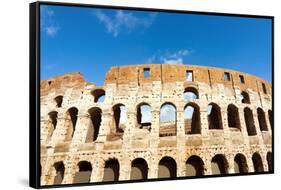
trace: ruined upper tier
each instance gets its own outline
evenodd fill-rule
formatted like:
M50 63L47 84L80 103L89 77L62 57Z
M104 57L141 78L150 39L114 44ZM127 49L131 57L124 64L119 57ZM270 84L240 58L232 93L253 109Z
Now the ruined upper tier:
M260 92L264 92L263 85L265 86L267 94L271 95L272 91L272 87L269 82L253 75L228 69L211 67L191 65L177 64L144 64L140 65L116 66L110 68L106 75L105 84L121 84L136 83L136 85L141 85L145 83L149 83L153 81L161 81L162 83L166 83L186 80L186 71L192 71L193 75L193 82L199 82L206 83L210 85L219 83L229 87L233 86L238 86L242 90L249 88L255 91ZM80 72L73 73L67 74L41 81L41 93L43 93L50 90L50 85L53 89L64 87L81 87L90 84L86 82ZM229 72L230 80L224 80L224 74ZM149 76L145 76L144 73L145 69L149 71ZM244 83L241 82L241 75L244 79ZM92 83L92 85L96 85Z

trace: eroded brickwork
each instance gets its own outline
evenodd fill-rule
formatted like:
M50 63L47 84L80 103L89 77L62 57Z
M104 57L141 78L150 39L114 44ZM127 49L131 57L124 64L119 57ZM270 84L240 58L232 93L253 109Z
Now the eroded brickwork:
M99 86L85 81L80 73L72 73L41 81L41 185L66 184L85 182L92 182L169 177L178 177L194 175L209 175L225 173L239 173L272 171L271 155L272 149L272 94L271 84L257 77L248 74L230 70L189 65L163 64L148 64L117 67L113 67L107 72L104 86ZM175 121L160 122L161 110L165 104L173 107L175 111ZM141 105L148 106L151 117L149 121L141 122ZM188 107L193 109L192 118L186 118L185 112ZM187 92L193 93L197 97L189 99L184 98ZM187 77L187 73L192 73L191 78Z

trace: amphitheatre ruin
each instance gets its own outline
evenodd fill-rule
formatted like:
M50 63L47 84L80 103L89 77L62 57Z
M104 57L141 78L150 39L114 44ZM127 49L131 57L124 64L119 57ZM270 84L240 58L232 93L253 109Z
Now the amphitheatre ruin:
M153 179L193 176L208 176L224 174L263 172L273 172L272 153L272 132L273 128L272 99L272 87L270 83L258 77L245 73L226 69L182 64L143 64L111 67L105 77L104 86L97 86L84 80L83 75L78 72L61 75L56 77L41 81L40 87L41 109L40 163L41 185L50 185L113 181Z

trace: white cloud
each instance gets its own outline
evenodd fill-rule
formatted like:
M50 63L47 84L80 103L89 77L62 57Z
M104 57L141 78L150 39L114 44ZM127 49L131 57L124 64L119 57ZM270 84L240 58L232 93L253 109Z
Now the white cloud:
M55 14L54 10L50 9L49 7L43 6L41 10L41 31L46 33L47 36L54 37L58 32L60 28L60 27L56 20L55 19Z
M184 58L192 53L192 51L187 49L179 49L181 50L174 51L172 52L168 50L164 51L160 51L158 50L156 54L153 55L146 60L146 63L161 62L159 63L170 64L183 64L184 62Z
M48 26L45 28L47 35L52 36L52 37L56 35L59 29L59 27L51 25L49 26Z
M131 13L125 13L124 11L120 10L116 11L115 15L113 17L108 15L102 11L101 10L97 10L96 12L95 10L95 15L98 19L100 22L104 24L108 33L112 33L114 37L117 37L121 31L128 30L126 31L131 31L136 28L139 27L147 28L151 26L156 16L156 13L150 14L146 17L138 17Z

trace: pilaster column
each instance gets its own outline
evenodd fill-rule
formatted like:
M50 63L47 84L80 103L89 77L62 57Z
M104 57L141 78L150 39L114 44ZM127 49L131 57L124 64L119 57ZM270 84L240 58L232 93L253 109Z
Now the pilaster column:
M67 134L69 126L69 125L71 122L71 120L70 119L66 119L64 116L64 114L59 114L57 119L57 123L56 128L52 136L51 143L52 144L54 145L65 141L66 139Z
M77 148L78 145L86 142L87 137L89 130L91 130L93 133L93 129L90 129L91 127L93 128L90 117L88 113L82 113L77 116L77 120L75 129L72 140L71 145L71 149L76 148Z
M150 148L156 148L158 147L159 139L160 122L160 111L158 110L152 110L151 112L152 116L151 123L150 140L149 138L150 142L149 142L150 144Z
M227 108L223 107L221 107L221 115L222 123L224 139L225 145L230 149L232 144L232 140L231 139L229 127L228 122L228 117Z
M119 181L126 180L130 180L131 166L131 164L129 158L128 153L125 154L128 156L124 156L120 163L120 170Z
M227 172L229 174L234 174L235 172L235 168L234 157L228 153L229 156L226 157L228 165Z
M41 119L40 122L40 144L43 145L47 144L50 131L50 126L51 128L50 124L51 124L50 120L46 119Z
M208 145L209 147L209 139L210 139L209 135L209 131L208 116L207 108L206 107L202 107L200 110L201 127L201 129L202 141L203 145Z
M106 140L107 135L108 135L112 132L113 132L114 125L113 122L113 115L112 111L108 110L104 110L102 114L101 123L98 136L96 141L99 142L105 142Z
M136 113L131 111L128 111L127 114L127 118L126 127L124 131L123 138L123 146L122 144L123 149L127 149L131 147L132 141L132 137L133 129L136 127L137 121Z
M257 115L257 110L252 110L253 114L253 117L256 130L257 135L259 140L259 144L263 144L263 142L264 144L263 139L260 128Z

